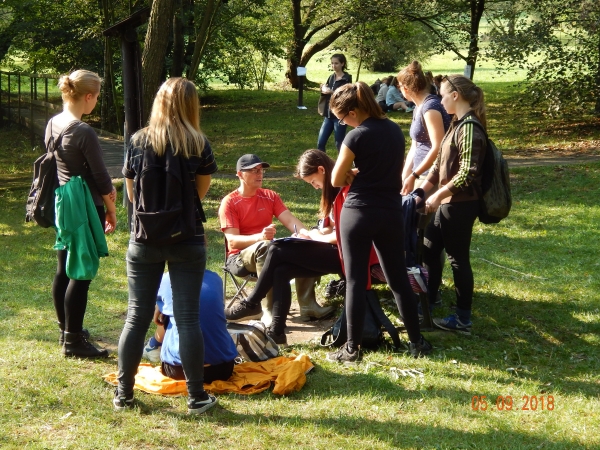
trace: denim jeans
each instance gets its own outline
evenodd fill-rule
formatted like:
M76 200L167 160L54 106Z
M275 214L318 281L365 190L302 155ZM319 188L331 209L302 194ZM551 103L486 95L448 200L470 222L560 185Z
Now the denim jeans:
M332 115L332 118L324 118L319 134L318 139L317 147L319 150L326 151L326 145L329 138L332 133L334 133L335 144L338 152L339 153L342 144L346 134L347 125L340 125L338 119Z
M198 397L204 394L203 382L204 378L204 343L200 325L199 297L206 264L206 250L203 244L176 244L165 246L147 245L130 241L126 256L129 293L127 318L119 342L118 355L119 371L118 380L119 384L118 389L120 394L130 394L133 390L135 377L142 355L147 331L152 320L158 291L166 263L168 263L173 294L173 310L180 334L180 357L185 374L189 397Z

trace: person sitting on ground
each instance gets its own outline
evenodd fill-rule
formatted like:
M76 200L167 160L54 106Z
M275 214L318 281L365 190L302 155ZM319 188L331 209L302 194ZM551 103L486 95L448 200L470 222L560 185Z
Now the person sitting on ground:
M275 237L276 229L272 221L274 216L292 233L303 228L303 224L288 210L276 192L262 188L264 171L271 166L253 154L246 154L239 158L236 165L237 175L240 181L240 187L224 197L219 208L219 217L221 228L227 240L227 269L236 276L244 277L253 272L260 276L271 240ZM314 289L316 278L296 278L296 291L299 304L310 316L318 319L330 313L329 308L322 308L316 301ZM253 310L253 314L242 320L261 319L267 327L271 323L272 296L269 291L265 307L261 309L260 304Z
M202 313L200 319L200 327L204 340L204 383L209 384L216 380L227 381L232 374L238 352L234 342L226 328L226 321L223 308L223 291L221 278L214 272L206 270L203 278L199 302ZM157 327L155 334L149 341L144 351L144 356L152 362L161 362L162 373L166 376L178 380L185 380L179 349L179 334L173 312L173 300L170 277L168 272L163 275L157 297L156 306L153 320Z
M383 79L377 95L376 100L379 105L384 113L388 111L388 108L386 102L386 98L393 76L389 76L384 78Z
M396 77L392 77L391 83L388 89L386 96L386 104L389 111L395 111L401 109L406 112L412 112L414 108L408 106L406 99L402 95L399 90L398 86L398 81Z
M241 301L226 311L227 320L239 320L246 319L258 310L261 300L269 290L273 289L273 320L266 333L279 345L288 345L285 333L286 320L291 304L291 295L290 280L295 277L316 277L331 273L341 275L342 271L334 226L333 210L334 202L343 202L343 198L338 199L340 189L331 186L331 172L335 163L328 155L319 150L311 149L303 153L299 160L295 176L310 184L316 189L322 189L319 216L321 220L319 228L309 230L299 229L296 236L305 241L276 241L269 246L263 268L254 289L245 301ZM335 307L327 307L329 313L334 311Z

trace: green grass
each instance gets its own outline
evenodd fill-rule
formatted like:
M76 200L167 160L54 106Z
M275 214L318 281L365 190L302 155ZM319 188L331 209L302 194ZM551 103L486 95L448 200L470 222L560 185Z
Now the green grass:
M102 381L102 375L116 370L116 346L123 324L128 299L124 257L128 239L123 208L119 208L118 231L107 238L111 256L102 260L99 275L91 285L86 324L93 336L115 352L105 361L66 360L60 354L50 290L54 269L53 232L23 222L25 201L33 159L39 154L28 149L28 134L6 128L0 129L0 315L3 323L0 377L4 394L0 400L0 448L40 448L336 448L598 448L600 444L600 281L598 268L600 163L511 170L515 203L510 217L496 226L475 225L471 258L475 275L474 334L469 337L439 332L425 334L435 347L433 356L419 361L383 350L366 354L364 364L352 369L325 362L325 352L311 344L295 346L292 350L309 354L316 366L302 391L280 399L268 392L254 396L220 395L220 406L202 418L187 418L183 400L137 393L139 408L121 415L111 409L112 389ZM305 222L314 223L320 192L288 175L302 151L314 146L321 120L316 114L316 93L307 94L308 111L297 111L294 92L231 91L212 91L203 100L203 128L212 143L222 174L232 174L236 159L245 152L256 153L274 165L265 185L280 192L287 206ZM593 117L550 119L510 104L516 93L510 82L485 82L490 108L490 133L510 155L522 148L529 151L570 146L593 147L599 138ZM209 268L218 271L223 259L223 240L215 215L221 198L238 184L232 176L215 177L205 203L209 246ZM554 396L554 410L523 411L524 396ZM453 300L451 274L444 274L444 307L435 316L446 315ZM513 411L497 411L495 405L497 396L510 396L515 400ZM471 409L471 397L485 395L491 406L484 412ZM415 368L425 373L423 378L395 377L395 369ZM397 317L386 290L380 291L385 308ZM407 131L408 115L398 115L393 117Z

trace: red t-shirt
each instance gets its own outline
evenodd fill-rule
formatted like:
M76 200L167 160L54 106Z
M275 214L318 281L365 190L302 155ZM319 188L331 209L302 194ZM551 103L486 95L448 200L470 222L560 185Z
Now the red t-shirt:
M222 231L229 228L235 228L239 229L240 235L250 235L262 232L263 229L272 223L273 217L277 217L287 209L278 194L273 191L266 189L259 189L253 197L243 197L238 190L234 191L223 198L219 210L219 218ZM239 253L238 249L228 249L228 255Z

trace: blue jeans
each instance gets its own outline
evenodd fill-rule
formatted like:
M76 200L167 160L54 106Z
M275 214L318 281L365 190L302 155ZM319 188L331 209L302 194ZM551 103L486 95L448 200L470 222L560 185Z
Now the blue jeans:
M340 125L338 119L334 116L331 118L324 118L319 134L318 139L317 148L325 152L326 150L326 144L333 131L334 133L335 144L338 152L339 153L342 144L346 134L347 125Z
M199 298L206 264L206 250L203 244L176 244L165 246L156 246L130 242L126 255L129 295L127 318L119 341L118 354L119 371L118 376L118 389L120 394L128 394L133 391L135 376L142 356L146 334L153 317L158 292L166 262L168 263L173 294L173 310L180 336L180 355L190 398L204 395L204 344L200 324Z

